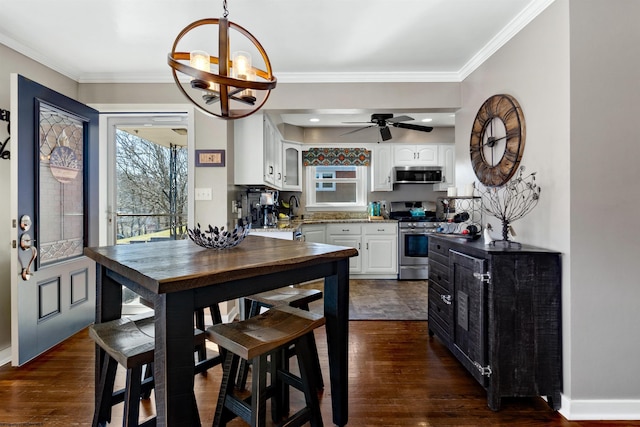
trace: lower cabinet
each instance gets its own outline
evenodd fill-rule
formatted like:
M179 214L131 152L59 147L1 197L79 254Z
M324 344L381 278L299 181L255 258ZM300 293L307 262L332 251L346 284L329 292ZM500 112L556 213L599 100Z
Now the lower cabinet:
M264 237L280 239L287 240L294 240L295 236L295 231L284 231L268 230L262 231L259 229L251 229L250 234L259 236Z
M301 230L302 236L302 240L306 242L326 243L326 226L323 224L307 224L302 226Z
M350 265L349 270L349 274L360 274L362 271L362 228L360 224L331 224L326 226L327 242L329 244L341 246L352 247L358 250L358 256L352 257L349 260Z
M378 224L364 223L350 223L330 224L326 225L326 243L336 245L357 248L360 255L350 258L350 274L359 276L363 278L397 278L397 222L383 222Z
M439 337L461 363L487 391L488 405L492 410L499 410L502 397L545 396L553 409L559 409L562 388L561 321L561 265L559 253L524 245L520 248L504 248L484 245L482 240L470 242L457 238L434 235L429 238L429 334Z
M396 223L382 223L380 224L367 224L363 225L363 261L363 274L371 274L390 275L397 279L398 267L398 231Z

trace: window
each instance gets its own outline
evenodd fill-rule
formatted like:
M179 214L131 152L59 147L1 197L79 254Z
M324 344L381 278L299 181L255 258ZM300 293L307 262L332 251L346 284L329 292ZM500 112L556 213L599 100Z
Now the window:
M333 210L337 208L359 210L366 206L366 167L360 166L307 166L307 179L306 188L308 196L307 199L307 208L319 210Z

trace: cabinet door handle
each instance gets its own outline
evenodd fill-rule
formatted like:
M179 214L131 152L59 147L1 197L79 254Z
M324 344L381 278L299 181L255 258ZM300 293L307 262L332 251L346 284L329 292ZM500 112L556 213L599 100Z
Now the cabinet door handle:
M441 298L444 303L448 305L450 305L452 304L451 299L451 295L441 295Z
M280 172L278 175L278 178L276 179L281 180L282 179L282 175Z
M269 175L273 175L273 166L269 166Z
M361 245L362 244L358 243L358 250L361 250Z

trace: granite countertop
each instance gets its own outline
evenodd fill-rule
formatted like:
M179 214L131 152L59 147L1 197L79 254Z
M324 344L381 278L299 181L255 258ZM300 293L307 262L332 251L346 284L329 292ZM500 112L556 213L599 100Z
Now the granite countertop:
M263 228L260 227L252 228L252 232L295 232L300 231L301 226L307 224L319 224L342 223L397 223L397 220L391 219L371 220L367 218L350 218L334 219L315 218L311 219L306 219L302 220L298 219L291 220L279 221L275 227Z

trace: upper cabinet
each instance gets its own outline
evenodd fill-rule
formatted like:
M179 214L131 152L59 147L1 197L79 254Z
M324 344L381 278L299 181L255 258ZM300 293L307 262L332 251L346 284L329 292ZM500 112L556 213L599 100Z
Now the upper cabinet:
M394 162L396 166L438 166L438 145L394 145Z
M283 179L282 166L282 139L279 132L275 126L267 116L263 116L264 148L264 162L263 166L264 178L265 183L273 187L280 189L282 186Z
M371 178L371 191L393 191L392 178L393 156L391 145L387 144L377 144L372 151Z
M446 191L448 187L455 186L455 144L441 144L438 148L438 156L439 158L438 165L443 167L443 182L439 184L434 184L434 191Z
M302 191L302 151L301 144L287 141L282 141L282 163L283 175L282 190L289 191Z
M302 187L301 176L302 150L300 144L289 142L283 142L282 137L277 128L267 116L260 112L234 122L234 184L239 185L265 185L279 190L300 191Z
M265 181L264 165L265 161L264 127L263 122L264 118L262 113L256 113L234 122L234 183L237 185L264 185Z

